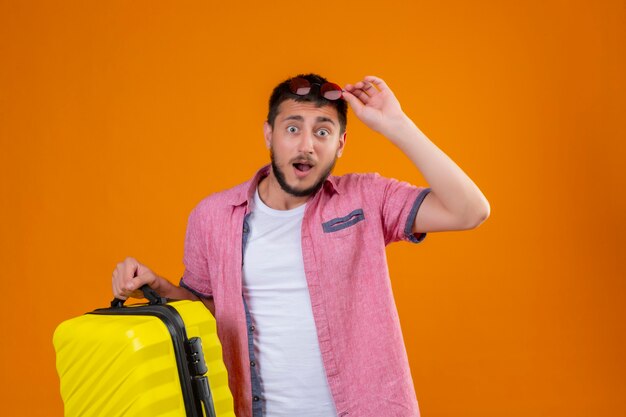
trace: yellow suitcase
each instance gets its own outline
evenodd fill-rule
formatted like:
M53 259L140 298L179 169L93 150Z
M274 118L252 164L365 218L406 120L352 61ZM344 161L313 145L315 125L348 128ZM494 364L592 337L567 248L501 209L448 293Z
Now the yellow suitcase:
M66 417L181 417L235 417L232 396L228 387L227 371L223 362L221 345L217 336L214 317L200 301L169 301L161 298L146 286L143 291L150 303L125 306L121 300L113 300L111 308L99 309L61 323L54 332L53 342L56 353L56 362Z

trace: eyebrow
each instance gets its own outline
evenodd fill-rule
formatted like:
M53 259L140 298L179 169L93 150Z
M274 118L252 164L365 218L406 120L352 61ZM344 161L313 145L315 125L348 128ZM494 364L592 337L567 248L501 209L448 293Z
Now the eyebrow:
M336 124L331 118L322 116L318 116L315 121L319 123L324 122L328 122L334 125ZM284 121L293 120L300 121L304 121L303 117L299 115L291 115L289 116L288 116L283 119Z

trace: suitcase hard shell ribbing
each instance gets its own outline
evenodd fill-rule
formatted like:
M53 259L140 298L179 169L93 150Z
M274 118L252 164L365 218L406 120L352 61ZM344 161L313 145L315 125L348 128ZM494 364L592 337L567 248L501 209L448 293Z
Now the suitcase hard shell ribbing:
M63 322L57 327L53 339L66 417L84 416L131 417L155 416L164 417L193 417L212 416L213 409L215 417L234 417L233 399L229 389L227 372L222 360L221 345L217 336L214 317L200 301L173 301L163 305L153 304L151 299L151 305L136 305L98 310ZM201 399L208 404L208 411L203 411ZM202 377L207 368L206 378Z

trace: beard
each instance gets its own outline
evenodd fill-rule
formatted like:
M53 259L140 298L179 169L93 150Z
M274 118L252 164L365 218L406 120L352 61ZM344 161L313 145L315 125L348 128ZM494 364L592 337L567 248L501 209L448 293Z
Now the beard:
M297 197L306 197L314 194L319 190L334 168L337 160L336 156L317 181L310 187L303 189L299 189L291 186L287 183L284 172L277 166L272 148L270 148L270 154L272 170L282 190L291 195Z

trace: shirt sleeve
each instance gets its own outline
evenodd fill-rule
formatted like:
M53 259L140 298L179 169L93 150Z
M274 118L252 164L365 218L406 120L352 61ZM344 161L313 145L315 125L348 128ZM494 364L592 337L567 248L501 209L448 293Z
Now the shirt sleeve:
M418 187L405 182L386 178L376 175L374 180L377 184L377 186L382 188L380 207L385 240L386 244L396 241L404 240L415 243L419 243L426 237L426 233L413 234L412 230L416 217L422 203L429 192L431 188Z
M187 289L196 295L203 298L208 298L212 297L212 291L209 274L207 254L208 252L206 234L206 222L200 210L196 207L189 216L185 240L183 261L185 266L185 270L180 282L180 286Z

